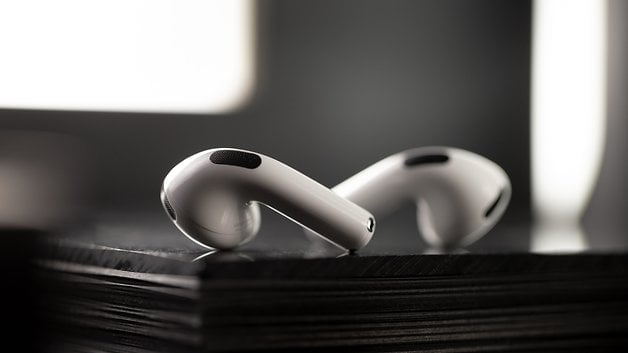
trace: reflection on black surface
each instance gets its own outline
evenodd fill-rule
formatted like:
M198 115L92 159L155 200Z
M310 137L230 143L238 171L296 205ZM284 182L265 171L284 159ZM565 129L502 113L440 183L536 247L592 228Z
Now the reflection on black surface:
M198 261L210 261L208 262L214 261L221 262L244 261L250 261L250 262L254 261L252 257L237 251L224 251L212 250L214 251L209 251L197 257L192 260L193 262Z

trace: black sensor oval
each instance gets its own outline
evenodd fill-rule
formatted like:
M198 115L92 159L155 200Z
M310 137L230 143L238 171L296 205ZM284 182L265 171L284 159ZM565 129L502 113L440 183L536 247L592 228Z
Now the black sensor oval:
M260 166L262 161L260 156L252 153L242 151L232 150L218 150L220 151L213 152L210 156L210 161L216 164L229 165L241 167L249 169L254 169Z
M448 155L438 154L432 155L421 155L413 157L406 159L404 163L406 167L413 167L426 164L437 164L446 163L449 159Z
M486 210L484 214L484 215L487 219L493 212L503 196L503 190L502 190L497 197L493 202Z

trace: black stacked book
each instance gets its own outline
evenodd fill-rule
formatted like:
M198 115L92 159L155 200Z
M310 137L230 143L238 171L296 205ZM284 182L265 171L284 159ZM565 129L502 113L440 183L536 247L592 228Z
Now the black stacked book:
M50 322L50 352L254 352L300 351L311 352L344 350L368 352L555 351L617 351L628 348L628 256L621 254L535 255L529 254L351 255L307 259L286 254L224 252L201 254L194 250L146 251L63 241L48 243L37 262L48 285L49 299L45 306Z

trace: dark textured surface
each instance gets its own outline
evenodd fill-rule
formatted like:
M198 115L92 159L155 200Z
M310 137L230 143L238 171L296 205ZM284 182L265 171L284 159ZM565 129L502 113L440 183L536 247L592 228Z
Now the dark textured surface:
M342 350L369 352L425 351L432 352L484 351L616 351L628 348L628 255L624 253L606 254L538 255L526 253L414 255L379 255L372 253L349 255L327 248L308 248L303 241L300 249L267 251L253 247L245 251L204 253L197 249L179 248L152 250L129 250L73 241L48 239L38 263L49 287L51 301L47 311L56 333L49 347L53 351L154 352L251 352L298 351L316 352Z
M2 344L5 350L9 347L21 352L36 352L40 341L44 335L45 328L42 324L42 314L39 308L43 301L42 294L46 292L46 288L39 281L35 280L35 272L31 262L38 252L38 239L44 235L40 231L24 229L9 229L0 227L0 279L2 283L2 292L0 308L4 322L2 333ZM23 337L30 337L25 341Z
M308 253L283 251L265 252L252 250L237 252L209 252L176 250L152 252L66 244L52 244L47 246L45 258L52 260L139 273L185 275L211 279L222 278L280 279L284 278L313 279L318 278L409 277L485 275L549 275L553 273L594 273L604 268L616 275L628 274L628 255L620 253L612 254L579 254L547 255L523 253L493 254L391 255L350 255L339 250L340 256L330 250L328 258L321 251L316 258L307 258Z

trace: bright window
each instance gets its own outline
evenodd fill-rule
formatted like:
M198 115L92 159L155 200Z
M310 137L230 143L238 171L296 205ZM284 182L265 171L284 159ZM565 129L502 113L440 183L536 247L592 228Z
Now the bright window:
M206 113L227 111L242 105L249 95L253 84L253 3L249 0L104 0L100 1L78 0L16 0L0 2L0 108L11 108Z

